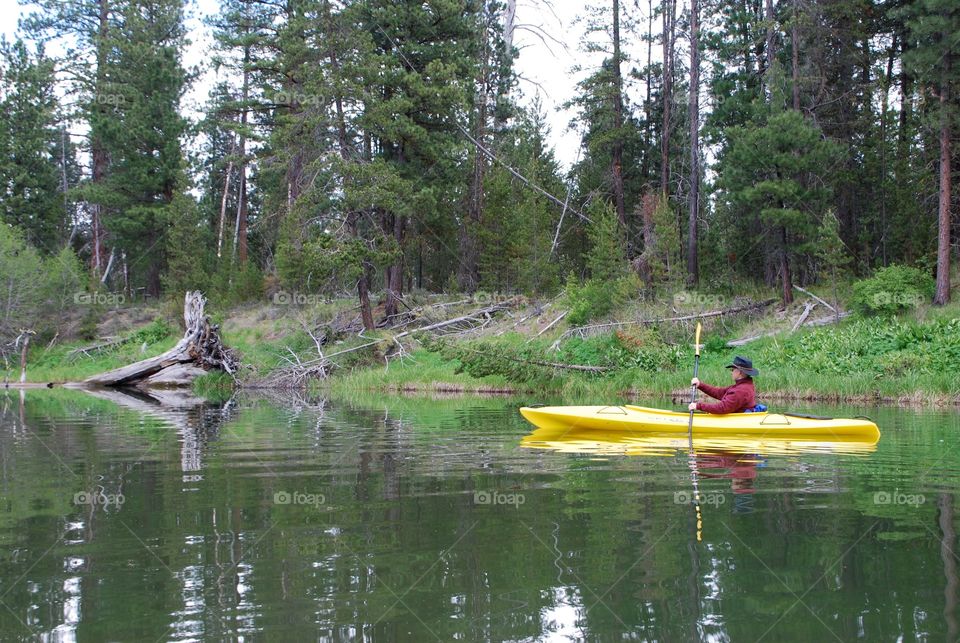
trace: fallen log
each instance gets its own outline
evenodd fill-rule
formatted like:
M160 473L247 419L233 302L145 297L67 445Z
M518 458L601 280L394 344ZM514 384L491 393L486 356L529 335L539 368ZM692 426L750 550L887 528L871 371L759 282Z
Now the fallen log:
M220 338L218 325L211 325L209 317L203 315L206 299L199 291L188 291L185 296L184 312L185 332L183 337L174 347L160 355L90 377L84 382L91 385L112 387L127 386L188 386L197 375L210 370L222 370L234 377L240 366L239 358L234 351L224 346Z
M839 314L839 311L833 306L826 302L826 301L803 288L794 284L793 288L805 294L834 312Z
M832 315L824 318L811 320L806 318L809 313L803 314L790 332L796 331L800 326L809 327L813 327L827 325L835 323L839 320L849 317L852 313L848 312L842 312L836 317ZM726 342L726 347L739 347L761 338L775 335L786 331L783 329L774 329L759 334Z
M750 311L767 307L775 302L775 298L726 309L705 312L673 317L613 322L589 325L572 328L566 331L561 335L561 339L565 338L574 334L596 329L631 325L654 324L695 320L716 317Z
M90 352L100 352L106 349L125 344L131 341L129 337L125 338L109 337L111 338L105 338L99 343L76 348L67 352L67 359L72 360L81 355L88 357L92 357Z
M813 308L817 306L817 302L809 302L806 303L803 311L797 320L792 327L791 332L795 332L805 321L809 315Z

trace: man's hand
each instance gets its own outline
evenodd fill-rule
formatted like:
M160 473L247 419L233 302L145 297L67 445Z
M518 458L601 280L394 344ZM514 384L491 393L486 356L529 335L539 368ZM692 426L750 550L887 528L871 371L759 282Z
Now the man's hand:
M692 377L691 384L693 386L697 386L700 384L700 380L696 377L694 377L693 379Z
M688 406L688 411L695 411L697 407L697 403L695 402L691 402Z

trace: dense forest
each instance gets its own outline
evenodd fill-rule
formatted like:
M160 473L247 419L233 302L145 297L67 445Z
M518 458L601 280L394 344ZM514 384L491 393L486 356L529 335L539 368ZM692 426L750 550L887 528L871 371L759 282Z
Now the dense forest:
M678 285L717 289L741 283L775 288L788 304L796 284L865 276L896 263L917 268L936 280L934 303L949 302L950 256L957 251L951 218L957 198L951 191L960 86L960 5L953 0L756 0L596 2L582 10L582 51L603 58L599 67L585 70L572 103L582 150L568 172L555 160L542 107L517 88L517 1L467 0L220 0L220 12L207 21L215 40L205 64L218 71L201 119L188 118L181 103L198 72L183 61L188 39L184 0L40 0L30 3L16 41L2 43L0 104L0 262L4 279L2 335L15 335L30 311L75 299L78 292L123 294L127 302L200 288L226 303L268 298L277 292L358 297L365 327L396 312L410 290L549 294L571 287L626 288L652 294Z

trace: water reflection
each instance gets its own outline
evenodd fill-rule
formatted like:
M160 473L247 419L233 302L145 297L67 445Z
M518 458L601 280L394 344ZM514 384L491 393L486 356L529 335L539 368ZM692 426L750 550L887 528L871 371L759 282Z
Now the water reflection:
M888 411L885 435L880 444L698 438L690 459L685 437L531 432L508 399L331 401L306 397L263 399L241 396L226 404L177 404L30 391L23 405L16 394L0 401L0 602L0 639L161 640L264 638L286 640L686 640L943 639L957 636L955 494L960 485L960 456L952 417ZM122 506L75 505L74 493L97 486L126 498ZM703 499L701 541L689 495L695 478ZM524 502L500 503L488 499L522 496Z
M522 438L520 446L536 449L547 449L567 453L579 453L603 456L625 455L630 456L674 456L678 453L689 449L689 438L673 433L637 432L624 430L608 431L593 429L548 429L538 428ZM848 454L865 455L876 451L877 440L864 440L849 436L838 436L830 440L804 438L760 437L753 435L732 435L728 433L712 435L700 433L693 437L693 448L696 453L708 452L739 454L795 455L804 454Z

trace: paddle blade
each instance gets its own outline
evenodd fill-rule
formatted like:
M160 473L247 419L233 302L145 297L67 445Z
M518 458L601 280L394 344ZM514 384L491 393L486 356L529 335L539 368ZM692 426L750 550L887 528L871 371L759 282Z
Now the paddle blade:
M700 345L701 329L702 327L700 322L697 323L695 338L695 352L696 356L700 357Z

